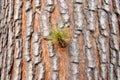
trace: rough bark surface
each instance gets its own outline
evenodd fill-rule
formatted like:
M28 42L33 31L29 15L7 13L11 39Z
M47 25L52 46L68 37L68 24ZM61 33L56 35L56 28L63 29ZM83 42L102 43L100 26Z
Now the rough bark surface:
M0 80L120 80L120 0L0 0ZM61 27L59 28L67 27L69 35L71 39L66 48L57 47L50 41L45 39L46 36L50 35L51 29L55 27Z

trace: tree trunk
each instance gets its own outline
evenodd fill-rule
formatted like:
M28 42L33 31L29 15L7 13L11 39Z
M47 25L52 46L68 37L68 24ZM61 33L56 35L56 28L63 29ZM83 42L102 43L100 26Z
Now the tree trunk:
M120 0L0 0L0 80L120 80ZM58 48L56 49L51 41L44 39L46 36L50 35L51 29L55 27L59 27L62 28L67 27L71 39L66 48Z

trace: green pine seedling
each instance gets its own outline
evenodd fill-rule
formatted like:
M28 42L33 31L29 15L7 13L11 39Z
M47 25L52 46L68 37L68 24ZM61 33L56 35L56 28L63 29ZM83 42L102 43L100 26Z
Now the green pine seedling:
M54 45L57 45L61 47L61 48L65 48L67 45L68 34L67 31L68 33L67 28L62 28L64 29L59 28L55 28L51 30L51 34L47 37L47 39L52 41Z

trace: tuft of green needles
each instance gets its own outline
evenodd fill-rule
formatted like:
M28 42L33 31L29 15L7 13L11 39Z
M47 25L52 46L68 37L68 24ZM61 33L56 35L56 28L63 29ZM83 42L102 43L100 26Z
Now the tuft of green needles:
M46 38L52 41L54 45L55 44L61 46L62 48L66 47L66 39L68 38L68 34L67 31L68 33L67 28L62 28L62 29L58 27L57 28L53 28L51 31L51 34Z

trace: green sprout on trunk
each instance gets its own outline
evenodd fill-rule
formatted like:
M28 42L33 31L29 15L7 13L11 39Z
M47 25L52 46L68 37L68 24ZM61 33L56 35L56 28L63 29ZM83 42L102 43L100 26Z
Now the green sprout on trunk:
M61 48L65 48L67 45L68 34L67 31L68 33L67 28L62 28L64 29L59 28L55 28L51 30L51 34L46 38L52 41L54 45L60 46Z

